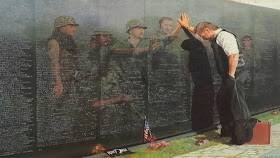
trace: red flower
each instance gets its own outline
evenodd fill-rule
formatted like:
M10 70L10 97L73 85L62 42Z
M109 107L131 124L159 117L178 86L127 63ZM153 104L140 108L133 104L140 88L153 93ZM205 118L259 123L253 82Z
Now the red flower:
M156 143L152 143L147 149L148 151L160 149L164 147L168 146L171 144L164 142L166 141L161 141L163 142Z
M155 136L150 137L152 136L148 137L147 141L148 140L151 144L152 143L155 141Z

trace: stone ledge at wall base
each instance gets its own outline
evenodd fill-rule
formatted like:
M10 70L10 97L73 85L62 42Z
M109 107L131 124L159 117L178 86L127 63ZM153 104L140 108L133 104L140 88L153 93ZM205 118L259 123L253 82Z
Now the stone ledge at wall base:
M271 123L267 122L258 122L253 129L253 134L252 138L250 142L247 142L244 144L248 145L259 144L257 145L264 144L270 144L271 128Z
M159 139L159 141L162 141L169 142L173 140L175 140L187 138L192 137L207 131L221 129L221 125L220 124L216 124L212 126L207 128L198 130L196 131L192 131L185 133L170 137L162 139ZM146 143L142 144L129 147L127 148L132 151L135 150L142 148L148 148L150 145L150 143ZM94 155L83 157L84 158L110 158L106 153L102 153L100 154Z

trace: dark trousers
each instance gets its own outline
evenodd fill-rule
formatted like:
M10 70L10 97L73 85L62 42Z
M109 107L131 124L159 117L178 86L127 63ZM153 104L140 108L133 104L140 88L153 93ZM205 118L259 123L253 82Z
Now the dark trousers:
M214 90L213 85L207 85L209 86L198 87L200 86L195 86L192 98L191 118L192 124L192 128L193 130L197 130L213 126L213 116L214 96Z
M233 126L235 121L240 120L245 120L250 118L250 112L249 112L245 98L245 89L243 81L244 76L245 77L243 73L241 72L234 78L228 75L222 77L222 84L217 95L217 107L222 127L222 132L221 134L225 136L231 136Z

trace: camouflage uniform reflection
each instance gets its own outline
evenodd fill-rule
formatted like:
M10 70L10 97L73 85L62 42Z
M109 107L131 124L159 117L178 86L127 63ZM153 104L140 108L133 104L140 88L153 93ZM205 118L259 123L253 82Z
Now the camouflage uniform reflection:
M73 17L69 16L61 16L56 18L54 22L54 30L51 36L48 40L47 46L48 48L48 53L50 58L52 71L54 80L54 85L53 92L55 96L55 100L57 107L53 109L55 110L53 115L56 120L52 123L54 123L60 127L56 128L54 124L50 126L54 127L56 130L52 133L57 136L53 136L55 140L64 139L69 139L70 142L72 138L71 134L73 122L72 122L74 115L74 107L76 106L75 89L76 74L78 65L78 57L77 47L72 37L73 36L78 25Z
M143 118L142 119L146 107L148 98L147 97L147 65L148 61L147 60L150 52L160 48L161 42L154 41L149 39L143 38L146 27L140 20L134 19L127 22L126 29L127 33L129 34L129 38L126 40L117 42L112 48L112 65L120 78L121 83L122 81L121 88L125 94L130 94L133 96L133 100L127 108L131 112L127 113L131 118L130 121L131 126L130 129L140 132L142 128Z
M157 39L162 39L164 40L166 45L164 50L167 52L174 53L172 54L176 55L179 59L181 54L182 55L185 57L187 63L188 57L188 53L182 49L181 48L180 46L184 39L179 37L178 36L181 30L181 25L177 24L176 28L173 30L174 21L172 18L168 17L162 17L159 21L159 30L151 37L155 37Z
M181 25L177 24L176 28L173 30L172 31L174 23L174 22L172 18L168 17L162 17L159 21L159 30L152 36L158 39L162 39L165 41L164 50L162 51L167 52L168 52L171 57L173 55L175 59L177 64L182 64L183 70L186 76L184 77L188 77L189 71L188 67L189 59L189 52L182 49L181 48L181 43L185 40L179 36L181 34L179 34L181 30ZM162 62L169 62L170 60L170 58L169 58L165 61Z
M162 17L159 21L159 30L152 36L164 41L163 49L156 52L151 55L150 67L149 72L149 111L153 111L153 114L149 115L150 123L154 126L165 126L172 125L178 122L185 122L181 120L187 120L188 112L187 113L189 102L189 70L188 68L189 52L182 49L180 46L184 39L178 36L181 30L181 27L178 23L174 29L174 21L171 17Z
M81 78L80 92L82 100L86 101L85 103L88 107L89 114L96 120L94 122L92 119L86 120L85 124L89 125L89 129L93 127L97 127L97 129L91 129L93 130L97 130L96 133L100 131L102 135L106 134L110 134L113 130L102 129L103 127L116 122L114 119L113 114L115 110L120 109L124 102L128 102L132 100L132 96L127 94L123 94L120 87L119 78L115 71L111 68L108 67L111 61L111 55L109 49L112 44L111 37L112 33L105 29L98 29L92 33L92 37L90 41L90 46L92 50L83 58L81 60L81 70L82 72L80 76ZM109 116L109 118L105 118L103 117ZM115 126L120 126L116 124Z
M75 75L77 68L77 47L72 37L76 29L77 23L76 23L74 18L69 16L61 16L57 18L56 17L54 24L55 29L48 42L48 51L51 61L51 65L54 75L55 80L54 93L57 97L61 97L69 94L69 89L72 85L72 84L75 79Z
M246 89L250 91L245 94L253 93L257 93L255 91L255 81L256 73L260 68L259 69L260 63L260 57L259 53L255 52L254 50L252 38L248 34L241 38L243 39L241 40L242 44L242 48L241 53L245 62L245 67L248 72L249 73L247 82L249 83L246 87Z
M172 18L168 17L162 17L159 21L159 30L151 37L154 37L158 39L163 39L164 42L165 40L164 51L169 53L169 55L174 55L176 59L176 62L179 63L183 64L184 70L184 71L187 75L189 72L188 68L189 58L189 52L182 49L181 48L181 43L185 40L179 36L181 34L179 34L181 30L181 25L177 23L177 25L175 29L173 30L174 21ZM167 59L169 60L164 62L167 62L171 59Z

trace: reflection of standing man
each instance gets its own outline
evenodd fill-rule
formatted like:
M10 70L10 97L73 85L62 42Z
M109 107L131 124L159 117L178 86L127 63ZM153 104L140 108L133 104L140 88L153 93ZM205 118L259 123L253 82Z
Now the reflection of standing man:
M117 72L120 77L123 81L123 89L127 89L127 94L141 95L138 97L142 99L143 102L143 94L141 86L143 86L146 84L147 76L147 69L146 65L147 59L147 53L153 49L161 43L156 43L157 45L151 43L151 40L143 38L146 27L143 22L137 19L134 19L127 22L126 29L129 35L128 39L122 42L118 42L111 47L112 53L113 51L112 58L112 65ZM140 79L137 81L135 80Z
M141 21L137 19L133 19L128 21L126 25L126 31L128 34L128 39L123 41L119 41L111 47L112 53L112 67L117 73L120 79L121 84L120 85L122 90L124 94L128 94L132 95L133 99L129 105L133 105L126 109L134 110L128 114L130 118L128 125L131 125L130 129L134 130L142 126L142 119L135 113L137 112L144 113L148 98L147 93L147 77L148 69L147 65L149 53L150 51L154 51L160 44L160 42L155 42L152 40L144 38L145 29L147 28L145 24Z
M100 91L106 93L110 92L114 92L113 96L103 96L99 96L99 98L92 98L93 100L93 106L98 107L103 106L107 104L111 104L123 101L129 101L132 99L130 95L121 94L119 87L118 78L114 70L109 68L110 62L111 62L109 48L111 45L111 39L112 33L108 31L105 29L99 29L93 32L90 44L90 48L91 46L92 50L89 54L87 59L91 62L86 65L90 69L95 69L95 71L91 72L89 76L90 76L87 80L91 81L90 85L86 86L88 87L97 86L101 86L99 90L94 88L90 89L92 90L92 94L97 93L93 91ZM100 100L102 99L101 98L106 98L105 99ZM107 97L108 97L110 98L106 99ZM93 83L96 82L98 83ZM101 95L103 94L102 92Z
M81 100L80 105L86 105L84 111L80 113L80 117L83 122L81 126L84 131L84 135L87 134L90 136L93 131L95 136L98 138L105 133L111 133L115 127L125 128L127 126L118 126L118 124L126 122L124 120L129 120L129 118L122 119L124 122L116 121L116 117L111 116L115 114L119 115L124 110L115 110L118 109L126 109L126 103L133 99L131 95L127 95L122 93L121 84L118 76L112 67L109 67L111 62L111 54L109 50L112 45L112 33L108 30L103 28L99 28L94 31L91 37L89 44L91 51L80 57L80 68L81 72L79 75L80 79L79 92ZM90 115L85 115L85 113L90 113Z
M252 37L248 35L245 35L241 40L242 44L242 48L241 52L243 56L243 58L245 62L245 67L248 71L249 73L248 80L249 84L249 88L250 92L254 92L255 78L256 71L259 69L260 63L260 57L259 53L255 52L254 49L253 44Z
M189 22L187 14L181 14L180 20L179 18L178 21L181 25L190 31L194 32L205 40L210 40L212 43L211 47L213 48L218 73L222 76L222 84L219 90L217 97L217 106L219 114L222 127L221 134L223 136L231 136L234 130L234 123L237 121L245 121L250 118L250 113L247 106L245 99L244 90L244 85L238 81L238 75L235 75L239 57L239 52L237 43L236 39L234 35L228 32L209 22L202 22L198 24L195 28L189 26Z
M52 131L50 138L53 142L62 143L74 141L76 133L80 131L78 130L79 124L76 124L76 106L77 106L75 89L76 90L75 84L78 61L78 57L77 46L72 37L74 34L78 25L73 17L69 16L60 16L54 20L54 30L48 41L47 45L48 49L48 54L50 59L51 65L54 81L54 87L53 92L56 98L54 104L60 107L53 108L51 117L52 121L50 125L56 131Z
M150 121L155 126L167 126L176 123L180 120L188 119L187 112L187 105L189 101L189 91L190 93L188 68L189 52L182 49L180 46L183 40L183 39L177 36L181 30L181 25L169 17L161 17L158 23L159 29L154 33L152 37L162 40L164 44L162 50L156 52L151 55L149 74L149 106L149 111L156 111L155 113L149 115Z
M91 49L92 49L88 55L88 59L92 62L96 62L96 65L88 64L90 65L84 65L86 66L93 65L89 67L91 68L95 68L97 70L96 75L100 76L108 69L108 65L110 62L110 55L109 48L111 45L111 38L113 34L105 29L96 29L98 30L94 31L91 37L90 44L89 42Z
M64 94L69 93L68 89L72 86L75 78L75 70L77 70L77 47L72 37L74 34L78 25L73 17L69 16L59 16L61 17L56 18L54 22L54 26L55 28L48 42L48 51L50 58L51 62L51 66L54 76L55 82L54 89L54 93L57 97L61 97Z

